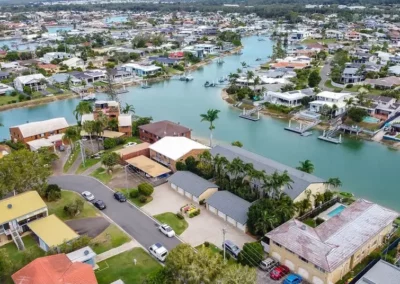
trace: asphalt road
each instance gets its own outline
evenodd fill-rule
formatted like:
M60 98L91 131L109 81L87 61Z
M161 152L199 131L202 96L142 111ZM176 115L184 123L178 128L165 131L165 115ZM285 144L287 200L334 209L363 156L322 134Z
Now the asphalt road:
M182 242L176 238L169 238L160 233L156 225L155 221L134 206L127 202L121 203L114 199L111 189L104 185L100 182L90 177L75 175L65 175L63 176L54 176L49 178L49 183L54 184L58 184L62 189L71 190L80 193L87 190L94 194L95 198L104 201L108 207L101 211L122 228L144 247L147 248L156 243L160 243L170 250Z

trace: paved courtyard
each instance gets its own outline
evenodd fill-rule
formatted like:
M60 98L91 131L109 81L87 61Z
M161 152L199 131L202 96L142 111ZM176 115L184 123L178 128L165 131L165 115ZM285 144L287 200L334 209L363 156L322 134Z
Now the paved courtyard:
M214 214L208 211L204 206L195 205L201 209L201 214L193 218L185 218L189 225L187 229L180 236L184 241L195 247L207 241L221 247L223 239L222 232L223 228L227 229L226 238L232 241L240 247L242 247L244 243L256 241L252 237L235 228ZM155 215L167 212L177 213L183 205L190 203L190 200L181 195L175 191L166 183L159 186L155 187L153 195L153 201L141 208L151 215Z

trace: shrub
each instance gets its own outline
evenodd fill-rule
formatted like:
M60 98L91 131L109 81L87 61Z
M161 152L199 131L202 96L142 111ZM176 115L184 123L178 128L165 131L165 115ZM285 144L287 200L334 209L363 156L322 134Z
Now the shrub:
M199 201L200 206L201 205L204 205L205 203L205 199L203 199Z
M137 198L139 196L139 192L138 189L132 189L129 194L130 197L133 198Z
M55 184L49 184L46 189L45 192L45 197L49 202L59 200L61 197L61 190L59 186Z
M238 256L238 262L242 264L243 265L248 265L249 267L253 267L258 265L263 259L264 255L264 250L262 245L258 242L252 242L250 243L245 243L242 250L241 251Z
M84 201L82 199L78 198L75 199L75 200L71 202L64 206L64 211L68 216L73 217L77 216L83 209L84 205Z
M117 146L117 141L115 139L111 138L106 138L104 141L104 149L107 149L105 150L113 148L116 146Z
M140 196L139 196L138 200L142 203L146 203L147 199L147 197L142 195Z
M323 223L324 221L324 219L317 217L315 221L316 221L316 224L317 226Z
M368 112L364 109L353 107L348 111L348 116L355 122L360 122L362 121L364 117L368 116Z
M204 241L204 246L207 247L209 247L210 244L207 240L205 243Z
M184 219L184 215L179 212L176 213L177 218L182 219Z
M196 209L194 210L193 210L188 214L189 218L192 218L200 214L200 209Z
M349 89L353 87L353 84L347 84L346 87L347 88Z
M152 185L148 183L143 183L138 186L139 193L145 196L151 196L151 195L154 191L154 189Z

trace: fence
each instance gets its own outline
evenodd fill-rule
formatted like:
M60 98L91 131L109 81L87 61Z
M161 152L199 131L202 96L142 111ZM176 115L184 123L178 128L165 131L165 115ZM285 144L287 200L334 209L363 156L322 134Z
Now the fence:
M309 218L313 218L317 216L321 213L326 210L334 204L340 201L340 197L336 196L335 197L328 201L320 205L314 209L297 218L299 221L303 221Z

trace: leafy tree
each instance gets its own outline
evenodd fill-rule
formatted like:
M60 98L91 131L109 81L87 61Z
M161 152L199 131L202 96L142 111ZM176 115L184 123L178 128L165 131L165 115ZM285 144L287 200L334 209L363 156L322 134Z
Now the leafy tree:
M262 245L258 242L253 242L251 243L245 243L242 250L240 252L238 256L238 262L243 265L246 265L250 267L257 267L263 259L264 257L264 250Z
M151 196L154 191L154 189L152 185L148 183L140 183L138 187L139 193L145 196Z
M114 166L115 166L119 163L120 159L120 157L117 153L113 152L108 152L110 153L105 153L102 157L101 163L108 168L106 169L111 172Z
M93 112L93 107L91 103L87 101L80 101L78 105L75 108L74 112L73 112L77 121L80 121L82 117L83 114L88 114Z
M240 141L235 141L230 144L233 146L235 146L240 148L244 146L243 145Z
M115 139L111 138L106 138L104 141L104 149L107 149L105 150L111 149L117 146L117 141Z
M125 103L125 105L121 110L122 113L126 114L131 113L135 113L135 109L134 106L127 103Z
M202 114L200 115L202 119L201 120L202 122L205 121L209 122L210 126L209 125L210 135L210 147L212 147L212 132L215 128L214 124L213 124L216 119L218 119L218 114L220 111L221 110L213 109L209 109L206 114Z
M92 147L92 151L94 149L93 144L92 136L93 136L95 128L95 121L85 121L82 125L82 129L89 135L89 139Z
M46 189L45 193L45 197L49 202L59 200L61 197L61 191L60 187L56 184L49 184Z
M300 166L295 168L299 170L310 174L314 172L314 166L310 160L305 160L304 162L300 161Z
M38 149L37 153L41 156L42 161L44 162L46 167L52 166L50 165L55 161L59 159L58 155L53 152L53 151L48 148L44 147L43 147L39 149Z
M317 87L320 82L321 82L321 78L318 70L315 70L311 72L309 78L308 77L308 82L309 86L313 88L313 87Z
M47 180L51 173L51 168L47 166L43 158L39 153L30 151L26 149L21 149L23 150L14 151L0 159L0 196L14 191L19 193L31 190L35 190L42 194L47 185Z
M186 171L187 169L186 164L184 162L180 161L179 160L176 164L176 170L179 171Z
M0 277L1 283L5 283L6 281L7 276L11 275L13 272L13 268L14 264L13 260L10 256L7 250L3 248L4 249L0 249Z
M112 119L108 121L108 128L109 128L114 131L118 131L118 120L116 118L112 118Z
M348 110L348 114L349 118L350 118L355 122L360 122L362 121L364 117L368 116L368 112L364 109L359 108L355 107L353 107Z
M84 201L80 198L76 197L75 200L72 201L65 205L63 209L66 214L70 217L74 217L80 214L82 211L84 207Z

